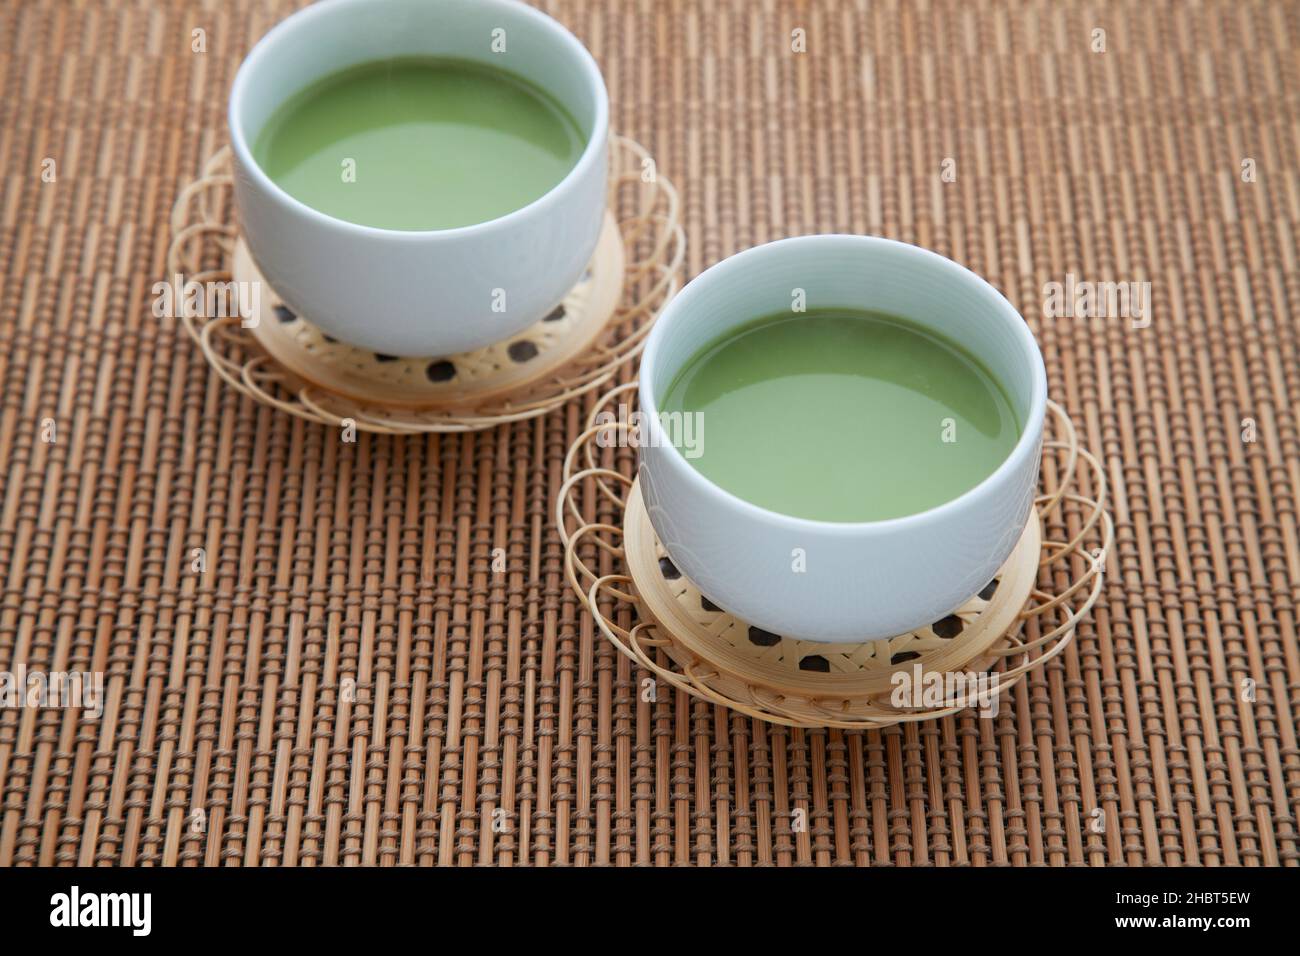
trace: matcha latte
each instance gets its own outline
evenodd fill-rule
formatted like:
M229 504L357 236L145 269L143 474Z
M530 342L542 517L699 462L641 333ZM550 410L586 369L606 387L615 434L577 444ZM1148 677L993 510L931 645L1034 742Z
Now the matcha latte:
M434 58L398 58L353 66L316 81L280 107L261 131L253 146L254 157L273 182L304 204L341 220L385 229L415 231L458 228L499 218L542 197L566 177L584 151L587 139L567 111L543 89L508 72L465 60Z
M876 312L824 310L755 320L707 346L687 361L662 396L661 410L702 416L702 453L687 460L720 487L753 504L794 517L837 522L873 521L919 513L957 497L983 481L1005 460L1019 438L1020 427L1003 387L962 348L902 319Z

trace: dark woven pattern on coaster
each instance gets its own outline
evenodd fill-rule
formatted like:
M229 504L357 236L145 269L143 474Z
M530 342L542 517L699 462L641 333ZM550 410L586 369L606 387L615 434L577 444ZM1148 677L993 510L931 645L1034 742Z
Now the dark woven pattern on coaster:
M993 721L970 715L876 732L784 731L670 691L644 701L640 675L596 634L561 578L561 547L549 519L563 458L585 414L579 406L484 434L393 439L310 425L244 399L217 379L177 323L150 315L174 197L224 141L225 96L241 56L288 8L253 2L145 4L37 0L0 7L0 389L0 669L104 671L107 708L99 721L66 709L0 709L0 865L78 863L255 865L549 863L553 864L1297 864L1300 496L1300 250L1300 5L1293 2L1118 3L678 2L546 4L593 50L608 78L615 128L642 142L683 193L689 273L756 242L811 232L875 233L924 244L983 273L1021 309L1043 346L1051 391L1107 468L1117 534L1104 594L1065 654L1018 685ZM1045 284L1150 281L1149 327L1126 318L1045 317ZM583 492L594 517L613 515L593 487ZM609 464L631 468L632 451L616 450Z

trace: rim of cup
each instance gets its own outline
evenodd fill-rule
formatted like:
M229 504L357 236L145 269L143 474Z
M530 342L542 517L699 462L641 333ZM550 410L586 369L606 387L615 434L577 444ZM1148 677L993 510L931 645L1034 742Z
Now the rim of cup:
M233 82L227 112L232 147L241 165L263 188L319 222L364 234L416 241L434 236L462 236L508 224L514 219L551 205L560 191L601 158L603 145L608 138L608 94L601 72L590 52L569 30L552 17L518 0L475 0L475 7L498 10L530 20L557 39L564 49L573 56L594 94L595 117L582 154L565 176L540 197L493 219L458 227L427 230L402 230L371 226L335 217L305 203L288 193L266 174L252 154L240 116L245 98L257 94L249 89L251 78L262 61L275 55L280 45L293 42L293 34L317 19L334 15L340 10L362 8L373 17L381 0L319 0L283 19L262 36L240 64Z
M794 528L812 528L820 533L852 535L871 530L901 530L942 518L969 505L985 489L1024 465L1027 458L1038 454L1046 408L1046 375L1042 354L1027 323L1007 299L983 277L955 261L923 247L883 237L846 234L819 234L781 239L749 248L714 264L694 278L669 302L648 335L640 363L638 392L642 427L649 430L651 443L672 448L665 458L689 480L724 498L733 507L750 516ZM780 255L792 246L828 242L859 246L869 253L872 249L888 248L926 259L928 265L976 288L997 304L997 318L1011 328L1031 376L1028 410L1015 446L994 471L959 495L925 510L887 519L847 522L805 518L774 511L741 498L696 470L673 442L663 440L654 381L658 367L658 350L674 324L681 321L702 288L730 278L730 274L766 257ZM851 302L835 308L860 308Z

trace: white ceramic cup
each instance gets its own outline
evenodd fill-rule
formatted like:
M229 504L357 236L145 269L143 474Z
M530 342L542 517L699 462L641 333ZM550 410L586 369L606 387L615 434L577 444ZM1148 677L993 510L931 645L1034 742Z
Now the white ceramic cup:
M233 83L228 117L235 164L235 197L243 235L260 270L289 307L338 340L392 355L435 356L471 350L509 337L546 315L578 281L596 247L606 204L608 101L603 79L591 55L572 34L551 18L514 0L323 0L292 15L267 32L244 60ZM427 231L386 230L339 220L305 205L273 183L253 158L250 146L277 108L295 94L325 76L360 63L402 56L454 57L504 69L544 89L569 110L588 140L586 148L570 173L544 196L497 219L464 227Z
M666 307L647 340L640 371L640 484L652 525L676 566L713 602L752 625L786 637L825 642L855 642L894 636L941 619L985 586L1015 546L1029 516L1037 485L1046 397L1046 378L1041 354L1027 325L1008 301L981 277L934 252L888 239L845 235L823 235L788 239L753 248L720 262L699 275ZM790 312L795 289L804 290L808 310L833 307L878 310L906 318L964 346L1004 385L1023 431L1008 458L984 481L956 498L924 512L882 521L839 523L804 519L773 512L739 498L700 474L672 444L659 416L658 400L687 361L729 330L766 315ZM709 422L703 421L703 448L707 454Z

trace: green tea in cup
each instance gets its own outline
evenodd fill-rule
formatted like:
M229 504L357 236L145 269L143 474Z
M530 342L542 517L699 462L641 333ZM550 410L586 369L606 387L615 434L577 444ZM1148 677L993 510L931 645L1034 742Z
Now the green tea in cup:
M588 270L602 230L613 228L607 208L610 146L608 96L598 65L576 37L549 16L518 0L331 0L306 5L270 30L250 51L234 77L228 113L238 232L260 274L293 313L342 343L385 355L435 357L475 350L507 339L550 314Z
M270 118L253 144L254 158L271 179L293 197L319 211L350 222L386 229L419 231L457 228L496 219L539 199L565 178L582 154L588 140L566 109L542 88L507 71L462 59L404 57L363 63L325 76L288 100Z
M675 568L713 602L749 625L784 637L817 642L857 643L900 635L943 619L987 585L1024 535L1035 504L1047 389L1042 355L1024 318L994 287L961 265L926 249L885 238L837 234L795 237L749 248L706 269L672 298L655 323L642 350L637 397L638 486L650 524Z
M733 330L688 358L661 397L660 413L701 416L703 441L687 461L716 485L762 508L800 518L836 522L876 521L918 513L950 501L982 482L1006 460L1022 430L1005 391L982 364L960 346L903 319L877 312L826 309L762 318Z

